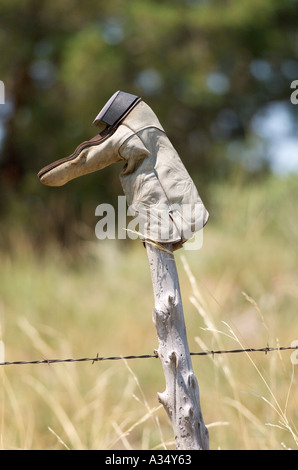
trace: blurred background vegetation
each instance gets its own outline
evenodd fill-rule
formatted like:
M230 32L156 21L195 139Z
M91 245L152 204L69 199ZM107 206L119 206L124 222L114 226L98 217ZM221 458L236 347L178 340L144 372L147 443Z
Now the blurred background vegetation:
M0 104L0 321L8 359L32 358L34 352L45 355L96 355L149 353L156 345L150 313L153 301L145 254L141 246L128 240L100 242L95 238L95 207L101 203L115 203L122 192L118 176L121 168L114 165L101 172L78 179L61 188L43 188L36 175L44 165L72 153L78 144L97 134L91 122L114 91L121 90L140 96L153 108L195 182L211 217L205 231L203 249L195 255L191 252L184 253L207 298L205 308L216 326L222 319L233 322L251 347L265 346L268 340L286 344L297 338L297 237L298 107L291 103L291 82L298 79L298 0L115 0L111 2L100 0L0 0L0 79L5 83L5 104ZM140 415L131 401L133 386L119 365L110 367L96 364L103 378L94 384L94 369L51 369L2 372L3 391L0 443L5 448L61 448L61 442L47 430L50 425L70 448L129 447L152 447L162 440L163 415L150 426L140 429L143 405L147 414L149 404L138 400ZM227 363L197 363L202 393L203 414L207 423L222 422L211 438L212 448L280 448L293 446L294 423L297 418L297 403L289 392L294 381L288 360L262 358L262 371L269 370L270 394L251 385L263 380L255 375L247 359L234 358L230 369ZM135 369L152 407L156 406L156 393L163 385L162 373L146 362ZM186 313L198 310L198 305L189 301L191 296L189 279L185 274L177 253ZM194 337L204 334L191 312L187 321L191 331L190 342L193 349L199 348ZM279 425L275 392L288 412L291 426ZM135 422L136 434L131 431L132 440L120 433ZM219 346L217 339L204 338L209 349ZM240 394L248 383L251 394L247 400ZM97 392L104 398L102 408L96 409ZM121 401L116 391L124 389L125 401ZM242 295L242 290L255 300L255 304ZM75 395L69 400L71 385L75 388ZM267 317L260 322L260 310ZM272 419L270 429L264 425Z
M25 213L22 225L28 223L40 243L51 233L65 243L70 243L75 219L89 223L94 215L94 202L113 202L121 191L117 170L113 167L55 191L42 188L35 176L37 171L46 164L70 154L78 144L96 134L91 122L108 98L118 89L141 96L154 109L197 184L207 205L209 183L225 179L241 168L249 179L262 177L275 166L283 166L274 160L277 139L293 132L297 125L297 108L290 103L290 83L298 77L297 48L297 0L196 1L192 0L157 1L117 0L109 3L98 0L53 2L48 0L2 0L0 7L0 38L1 50L0 77L6 88L6 104L1 106L1 155L0 159L1 181L1 216L10 213L12 197L22 202L18 219ZM291 150L278 149L286 169L290 164L297 147L291 134ZM35 226L42 219L42 224Z

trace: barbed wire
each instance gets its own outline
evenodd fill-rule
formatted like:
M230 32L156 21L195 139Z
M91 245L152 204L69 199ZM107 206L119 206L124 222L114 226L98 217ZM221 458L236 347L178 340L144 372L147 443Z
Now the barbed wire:
M10 361L0 362L0 366L17 365L51 364L61 363L84 362L92 362L93 365L96 362L105 361L126 360L137 359L141 359L158 358L158 354L157 350L154 350L154 354L135 355L119 356L110 356L104 357L97 354L96 357L69 358L65 359L46 359L26 361L22 360L16 361ZM190 356L206 356L211 355L213 356L223 354L248 353L257 352L263 352L266 354L273 351L298 350L298 346L275 347L265 346L267 347L257 348L234 349L230 350L212 350L197 352L190 352Z

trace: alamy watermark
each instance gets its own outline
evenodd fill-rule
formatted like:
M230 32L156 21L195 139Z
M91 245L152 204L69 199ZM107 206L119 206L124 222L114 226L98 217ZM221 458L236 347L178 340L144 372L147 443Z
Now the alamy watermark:
M124 239L129 238L133 240L140 238L143 240L148 240L155 241L159 243L175 243L181 241L188 241L184 245L185 250L196 250L201 249L203 242L202 204L172 204L170 210L168 205L148 205L141 203L136 203L127 207L126 196L118 196L118 206L116 211L112 204L103 203L97 206L94 214L100 218L95 227L95 235L99 240L110 239Z
M4 82L0 80L0 104L5 104L5 87Z
M294 351L291 354L291 361L293 365L297 365L298 363L298 349ZM298 340L294 340L293 342L292 340L291 347L298 347Z
M290 99L292 104L297 105L298 103L298 80L294 80L291 84L290 87L291 89L295 89L291 94L291 95Z

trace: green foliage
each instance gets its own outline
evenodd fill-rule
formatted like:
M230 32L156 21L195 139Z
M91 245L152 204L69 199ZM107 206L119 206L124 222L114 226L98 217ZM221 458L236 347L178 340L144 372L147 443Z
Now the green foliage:
M269 171L266 146L261 145L251 126L252 119L265 105L274 101L289 103L291 81L298 78L296 39L297 10L295 1L262 0L194 1L119 0L107 3L102 0L72 1L2 0L0 7L0 41L1 51L0 78L5 84L8 107L2 108L2 123L5 137L0 146L0 183L2 215L10 194L17 190L24 201L39 198L39 207L43 212L52 199L76 200L69 214L90 206L93 212L94 201L112 202L121 191L118 179L119 169L114 166L94 175L90 175L57 190L44 190L37 180L32 193L24 194L28 179L32 180L41 167L59 158L69 155L79 143L97 134L92 121L104 103L116 90L121 89L141 96L155 111L204 197L208 197L209 183L226 178L244 165L248 177L265 174Z

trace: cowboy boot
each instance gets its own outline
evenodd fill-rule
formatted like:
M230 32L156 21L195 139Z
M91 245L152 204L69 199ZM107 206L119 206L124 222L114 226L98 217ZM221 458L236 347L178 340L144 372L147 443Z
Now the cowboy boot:
M202 202L195 186L176 151L169 140L157 117L148 105L136 96L118 90L110 99L100 112L94 121L94 125L101 127L101 132L90 140L79 145L73 154L66 158L57 161L43 168L38 174L41 182L46 185L53 186L60 186L75 178L100 170L113 163L121 161L125 163L120 175L120 179L129 207L129 215L136 215L139 227L138 233L143 240L152 240L159 243L172 243L174 249L179 248L207 223L209 215Z

